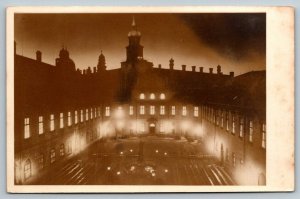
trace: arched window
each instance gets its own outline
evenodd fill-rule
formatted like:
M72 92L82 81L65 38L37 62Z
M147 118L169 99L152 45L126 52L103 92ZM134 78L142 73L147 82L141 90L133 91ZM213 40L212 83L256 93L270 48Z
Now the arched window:
M165 94L163 93L160 94L160 99L163 100L165 99Z
M143 100L144 98L145 100L145 94L143 93L141 93L139 97L139 98Z
M24 167L24 176L25 180L29 178L30 176L31 178L31 162L28 158L25 162Z
M150 94L150 99L153 100L155 99L155 94L153 93Z

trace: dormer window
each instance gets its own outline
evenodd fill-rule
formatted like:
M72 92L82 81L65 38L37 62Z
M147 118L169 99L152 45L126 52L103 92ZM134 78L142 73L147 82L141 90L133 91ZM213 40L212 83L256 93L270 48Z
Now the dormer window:
M150 99L153 100L155 99L155 94L153 93L150 94Z
M145 99L145 94L143 93L141 93L139 97L140 100L141 98L141 100Z
M160 99L163 100L165 100L165 94L163 93L160 94Z

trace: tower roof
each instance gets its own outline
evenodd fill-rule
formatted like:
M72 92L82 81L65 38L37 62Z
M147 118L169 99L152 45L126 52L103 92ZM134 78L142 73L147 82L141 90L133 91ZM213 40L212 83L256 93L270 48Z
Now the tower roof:
M136 25L134 16L133 15L132 22L132 30L128 33L128 37L141 36L141 32L138 31Z

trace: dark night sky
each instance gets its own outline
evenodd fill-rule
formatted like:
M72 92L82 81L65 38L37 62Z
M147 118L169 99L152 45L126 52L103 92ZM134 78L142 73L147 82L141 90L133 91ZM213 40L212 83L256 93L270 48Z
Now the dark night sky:
M250 14L134 14L139 31L143 34L141 42L144 47L144 58L154 63L155 67L159 64L166 68L168 67L168 61L172 56L175 61L175 67L180 69L182 64L186 64L189 68L192 65L205 67L206 72L210 66L215 68L219 63L222 67L222 70L226 73L233 71L238 74L253 70L264 70L266 63L266 21L265 14L254 13ZM120 62L125 60L125 48L128 43L127 34L131 28L132 14L17 14L15 17L15 39L17 43L17 53L34 59L36 50L41 50L43 54L43 61L47 63L53 64L63 44L67 47L70 53L70 57L74 60L76 67L82 69L88 66L96 66L101 49L106 57L108 69L120 67Z

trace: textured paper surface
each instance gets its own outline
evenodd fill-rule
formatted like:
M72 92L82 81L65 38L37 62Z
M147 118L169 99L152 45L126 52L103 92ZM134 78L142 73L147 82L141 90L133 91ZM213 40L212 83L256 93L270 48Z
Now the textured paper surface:
M133 7L31 7L13 7L7 9L7 192L30 192L34 193L57 192L224 192L267 191L294 191L294 9L290 7ZM268 127L267 144L267 149L266 186L99 186L95 185L91 186L44 186L22 185L14 185L14 133L14 92L14 61L13 57L14 23L14 13L133 13L133 11L137 13L188 13L192 12L199 13L254 13L258 12L267 14L267 37L267 51L266 55L267 63L266 67L267 75L267 123Z

